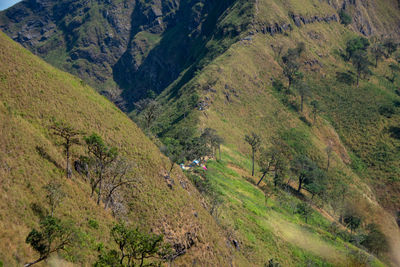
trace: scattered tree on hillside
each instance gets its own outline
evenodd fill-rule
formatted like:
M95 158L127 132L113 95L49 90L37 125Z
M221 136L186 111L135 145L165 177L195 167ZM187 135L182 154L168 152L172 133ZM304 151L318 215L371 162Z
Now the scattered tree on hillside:
M257 184L258 186L266 175L269 172L273 170L275 172L274 179L274 185L276 186L282 182L284 176L286 171L289 164L288 160L289 156L289 149L287 144L278 139L274 139L270 148L261 150L261 155L259 161L259 165L261 168L262 175L260 179Z
M168 157L171 163L171 166L168 172L169 177L171 173L175 164L180 164L178 163L184 162L184 152L182 148L177 140L172 138L167 138L164 140L164 144L161 148L161 151Z
M71 178L72 174L72 171L70 165L70 147L76 144L80 144L78 136L82 134L82 132L74 129L71 126L64 122L57 122L49 128L51 129L53 134L62 138L63 140L64 141L60 144L64 147L65 151L66 159L66 174L67 178Z
M73 227L69 224L60 220L60 219L50 216L48 216L43 218L40 222L40 230L33 229L26 238L26 243L30 245L39 255L38 259L32 262L28 263L24 265L26 267L31 266L42 261L47 259L52 253L68 249L66 248L74 246L76 239L76 232Z
M251 135L245 135L245 141L251 146L252 152L252 176L254 176L254 165L255 153L259 148L261 144L261 140L259 136L256 133L252 132Z
M351 231L351 233L360 227L362 219L355 213L351 211L347 211L347 212L344 217L344 222L346 225Z
M157 119L161 112L161 107L159 103L155 100L150 98L146 98L139 101L135 103L135 105L136 111L140 113L139 117L139 121L143 126L143 128L147 130L150 129L156 119Z
M327 187L328 183L327 174L321 169L317 167L310 172L305 181L304 186L312 195L311 199L313 199L315 195L317 195L321 196L325 191Z
M370 62L368 59L368 56L366 51L360 50L358 50L353 52L351 58L351 62L355 68L357 76L356 84L359 85L359 81L361 77L361 75L364 75L365 76L370 74L372 72L369 70Z
M381 43L375 42L370 48L371 53L373 56L375 60L375 69L378 65L378 61L382 59L385 55L385 48Z
M85 137L85 141L87 145L88 151L92 157L90 161L94 166L95 170L94 175L90 177L91 181L91 198L97 188L98 192L97 204L99 205L102 193L102 185L104 178L104 174L106 169L117 157L118 153L116 147L109 147L98 134L93 133L91 136Z
M132 165L126 159L119 157L111 163L106 170L105 173L104 193L105 209L107 209L110 204L114 202L114 196L119 188L123 186L134 182L133 178L128 177L128 172L132 169Z
M288 90L290 90L291 85L292 85L298 76L300 67L300 63L298 61L299 58L303 51L304 51L305 47L304 43L299 43L296 48L292 48L288 49L287 53L282 57L283 67L283 73L286 77L288 80Z
M369 224L365 229L369 232L368 233L365 238L361 243L364 247L365 247L371 252L378 256L383 252L387 252L389 249L389 245L385 235L382 232L376 224Z
M102 251L98 258L98 261L93 265L97 267L106 266L125 266L129 267L140 266L160 266L161 262L172 259L173 255L169 245L164 244L162 235L148 234L139 230L138 228L128 228L124 223L117 223L111 230L111 236L118 248L118 250L114 250Z
M221 137L217 134L215 129L210 128L206 128L203 132L200 137L205 140L206 140L206 144L211 147L213 157L214 156L215 156L217 149L219 152L219 156L221 160L221 151L220 147L223 142L223 138Z
M356 37L347 41L346 48L346 58L345 58L347 61L351 59L353 57L354 53L358 51L362 51L366 52L370 44L367 38L363 37Z
M55 208L58 207L65 195L64 191L61 188L61 184L53 181L44 186L44 189L47 191L46 198L47 199L50 207L51 217L52 215L53 217Z
M313 161L306 156L304 155L298 155L293 161L291 165L291 168L294 173L298 176L298 187L297 191L300 192L302 188L303 184L310 175L310 174L316 167Z
M385 49L386 54L386 58L388 58L396 51L398 47L398 43L396 43L392 38L388 38L384 40L383 45Z
M300 111L303 112L304 102L307 97L311 96L311 90L307 83L301 81L297 81L295 86L297 91L299 92L300 98Z
M314 126L316 122L316 118L318 111L319 113L320 107L319 102L316 100L312 100L310 104L312 108L313 122Z

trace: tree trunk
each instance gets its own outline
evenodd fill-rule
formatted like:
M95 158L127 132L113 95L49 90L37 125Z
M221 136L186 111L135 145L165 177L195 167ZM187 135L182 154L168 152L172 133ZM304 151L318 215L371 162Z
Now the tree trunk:
M252 176L254 176L254 163L255 151L256 150L252 149Z
M261 182L265 176L267 172L264 172L262 176L258 182L257 185L258 186Z
M172 171L174 166L174 162L171 162L171 167L168 173L168 176L169 178Z
M69 158L70 160L70 144L68 139L67 141L65 149L66 147L66 161L67 159L66 166L66 174L67 178L71 178L70 162Z
M103 173L104 169L102 165L100 169L99 182L99 190L98 194L97 205L101 204L100 203L101 195L102 185Z
M302 177L299 177L299 183L297 191L298 192L300 193L302 187L303 179Z
M299 96L301 97L301 112L303 112L303 107L304 99L304 95Z
M330 165L330 155L328 155L327 164L327 168L326 168L328 172Z
M357 88L359 86L360 72L358 72L357 75L357 83L356 81Z
M316 111L314 111L313 114L314 115L313 119L313 123L315 126L316 120Z
M48 257L42 257L33 262L27 263L24 265L24 267L28 267L40 262L46 259Z

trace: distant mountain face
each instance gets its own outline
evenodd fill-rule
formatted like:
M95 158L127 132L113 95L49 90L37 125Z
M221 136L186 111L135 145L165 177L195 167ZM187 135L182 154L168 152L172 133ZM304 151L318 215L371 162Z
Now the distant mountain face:
M221 54L233 43L239 40L238 36L248 30L259 31L280 32L297 27L312 20L310 11L303 11L292 1L282 2L285 14L276 16L282 10L270 10L272 15L262 21L255 21L258 5L265 5L260 1L250 1L228 0L223 1L203 0L153 0L149 1L139 0L65 0L61 1L41 0L25 0L0 13L0 28L13 39L54 65L78 76L92 85L122 108L130 110L133 102L147 95L150 90L160 93L187 70L186 78L190 78L196 70L200 69L212 58ZM395 26L390 19L386 20L380 13L374 11L376 4L368 1L344 0L329 0L315 3L313 13L319 13L326 8L335 12L341 9L348 10L353 16L353 29L365 35L375 35L388 32L398 32L398 21ZM330 19L339 20L338 14L329 14ZM277 16L276 22L271 20Z
M0 28L11 37L52 64L79 76L93 85L123 107L129 107L132 101L144 96L149 89L158 93L178 77L180 73L206 54L204 45L213 35L238 35L242 29L228 24L219 29L215 27L217 21L234 1L182 1L178 0L128 1L109 0L105 1L73 0L60 1L42 0L26 0L1 13L0 20ZM121 99L119 89L123 90Z

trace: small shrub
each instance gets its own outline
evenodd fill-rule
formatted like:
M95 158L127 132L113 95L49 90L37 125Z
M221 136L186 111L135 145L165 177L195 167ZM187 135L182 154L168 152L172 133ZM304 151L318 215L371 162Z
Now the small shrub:
M312 125L310 121L309 122L305 116L300 116L300 118L298 118L308 126L311 127Z
M346 13L343 9L339 11L340 22L344 25L346 26L352 23L352 18L347 12Z
M285 89L284 85L280 79L274 79L272 85L275 90L279 92L283 91L284 87Z
M93 219L89 219L88 223L89 227L90 227L94 229L98 229L99 227L99 225L97 221Z

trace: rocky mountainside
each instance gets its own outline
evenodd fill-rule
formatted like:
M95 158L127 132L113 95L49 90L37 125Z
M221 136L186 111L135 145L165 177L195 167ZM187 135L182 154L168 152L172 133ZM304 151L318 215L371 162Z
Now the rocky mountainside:
M248 30L266 32L271 34L282 33L305 24L322 21L339 21L338 10L348 10L354 17L352 29L367 36L399 33L395 10L387 10L385 15L380 12L376 2L343 0L320 2L304 13L289 1L285 5L284 9L258 21L254 20L255 9L259 1L203 1L182 1L178 0L158 1L104 1L86 0L72 1L26 0L2 12L0 16L0 28L13 39L54 65L62 69L77 75L88 82L123 108L132 109L132 102L146 96L149 89L159 94L183 73L189 69L193 72L207 64L211 59L220 54Z
M205 45L210 38L220 38L224 36L237 36L246 26L245 22L236 23L228 22L215 29L216 22L226 17L230 7L235 1L93 1L41 1L31 0L22 2L1 13L0 28L14 39L49 62L84 79L107 95L121 106L132 107L132 101L144 97L149 90L159 93L178 77L183 70L190 67L207 55Z

